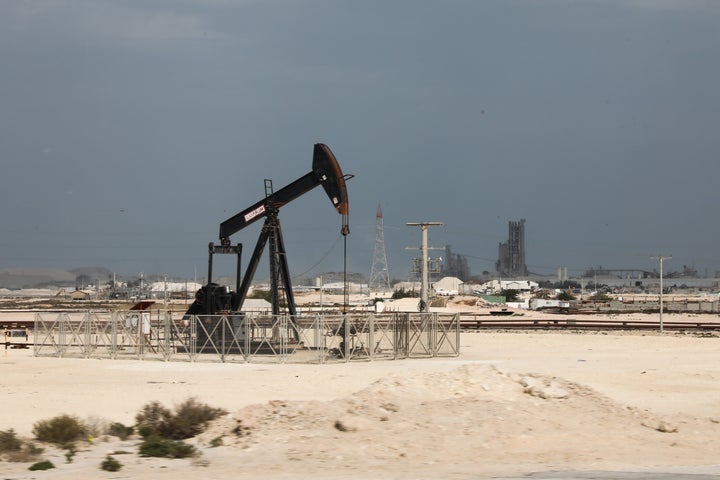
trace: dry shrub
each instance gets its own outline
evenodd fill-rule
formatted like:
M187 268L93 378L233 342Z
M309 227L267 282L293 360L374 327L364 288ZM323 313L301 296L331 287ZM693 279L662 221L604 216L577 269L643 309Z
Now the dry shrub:
M164 429L164 425L167 423L168 419L172 417L172 412L157 401L153 401L143 406L141 410L136 416L136 424L138 432L141 436L146 437L159 432Z
M86 436L87 432L86 427L81 420L74 416L64 414L47 420L41 420L34 424L33 429L33 433L38 440L41 441L61 445L67 445Z
M0 431L0 459L8 462L23 463L27 463L37 461L40 453L42 453L42 449L39 449L31 443L25 443L17 437L16 432L12 429L5 431Z
M107 434L117 437L121 440L125 440L130 437L134 433L134 429L132 426L128 427L121 423L117 422L112 422L109 426L107 430Z
M4 459L8 462L17 463L28 463L37 461L40 457L40 453L35 452L30 449L24 448L22 450L9 452L4 455Z
M136 417L138 432L145 438L153 436L174 440L180 440L193 437L203 432L209 422L227 413L225 410L200 403L195 398L190 398L176 407L174 413L155 401L145 405Z
M106 419L99 417L91 416L86 418L83 422L83 426L85 427L85 432L87 436L98 437L107 434L110 427L110 422Z
M21 450L22 446L22 441L18 439L14 429L10 429L6 431L0 431L0 453L10 452L17 451Z

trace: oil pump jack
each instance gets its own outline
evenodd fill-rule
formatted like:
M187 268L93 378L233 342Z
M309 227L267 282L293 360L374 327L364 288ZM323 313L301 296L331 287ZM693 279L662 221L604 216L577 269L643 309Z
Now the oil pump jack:
M342 215L341 235L346 238L349 233L348 217L349 207L345 181L353 175L344 175L333 153L327 145L318 143L314 145L312 168L310 172L277 191L273 191L272 180L265 179L265 197L232 217L221 223L219 233L220 245L209 243L208 276L208 283L197 292L195 300L185 315L209 315L236 312L242 307L265 247L269 243L270 282L272 311L273 315L280 315L280 282L284 290L288 314L294 317L297 313L278 213L283 206L320 185L324 188L336 211ZM232 293L227 287L212 283L213 256L216 254L233 254L237 256L236 290ZM265 220L245 273L241 280L241 266L242 244L232 245L229 237L261 219Z

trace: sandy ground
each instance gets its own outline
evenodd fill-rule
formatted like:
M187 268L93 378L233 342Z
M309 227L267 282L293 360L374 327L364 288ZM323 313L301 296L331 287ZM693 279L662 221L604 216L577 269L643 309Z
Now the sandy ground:
M29 464L0 462L1 477L17 479L44 478L222 479L253 478L420 478L479 479L547 471L652 470L720 473L720 339L716 336L627 333L462 333L460 357L322 365L167 363L154 361L35 358L30 350L7 350L0 354L0 430L12 429L29 439L34 422L64 413L134 424L134 416L145 403L156 400L170 407L190 397L230 411L193 442L203 453L193 460L144 459L135 454L139 440L120 441L111 437L82 443L72 463L66 463L64 453L48 446L44 455L58 467L44 472L28 472ZM116 473L99 470L101 459L112 452L124 467ZM222 438L222 446L209 447L216 438Z

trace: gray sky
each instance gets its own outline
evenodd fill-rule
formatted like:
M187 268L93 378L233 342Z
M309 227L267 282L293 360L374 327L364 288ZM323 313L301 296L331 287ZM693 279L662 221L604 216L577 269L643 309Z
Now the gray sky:
M526 258L531 272L550 273L563 264L573 274L592 266L654 269L653 254L673 255L664 268L671 270L690 264L712 275L720 266L717 213L720 140L720 2L709 0L498 0L494 1L152 0L133 1L29 0L0 2L0 232L0 268L105 266L125 276L156 272L188 276L206 274L207 242L217 241L218 224L264 196L263 178L272 178L276 190L310 171L313 143L328 143L345 172L356 175L348 184L350 203L349 270L369 274L375 237L375 214L378 202L383 204L386 249L391 277L406 278L421 232L405 222L440 221L447 225L430 230L430 243L468 256L473 274L494 268L498 243L507 239L507 221L526 218ZM292 275L342 271L340 220L322 189L316 189L283 208L280 214ZM232 237L250 252L258 235L259 223ZM233 260L221 259L217 269L233 271Z

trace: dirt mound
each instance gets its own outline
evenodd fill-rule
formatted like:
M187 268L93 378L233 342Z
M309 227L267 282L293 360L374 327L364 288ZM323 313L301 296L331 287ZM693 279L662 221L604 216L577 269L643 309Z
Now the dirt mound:
M221 438L224 445L237 449L243 463L298 462L298 467L319 468L323 465L342 466L344 471L364 472L374 476L381 473L399 478L412 477L421 472L463 477L482 468L485 473L568 467L580 463L590 468L611 468L615 465L676 465L696 461L719 447L720 426L712 421L699 419L659 418L646 412L618 404L586 387L555 378L505 373L489 366L476 364L441 373L416 373L403 376L389 376L348 397L331 402L309 401L276 401L246 407L217 422L197 440L200 446Z

